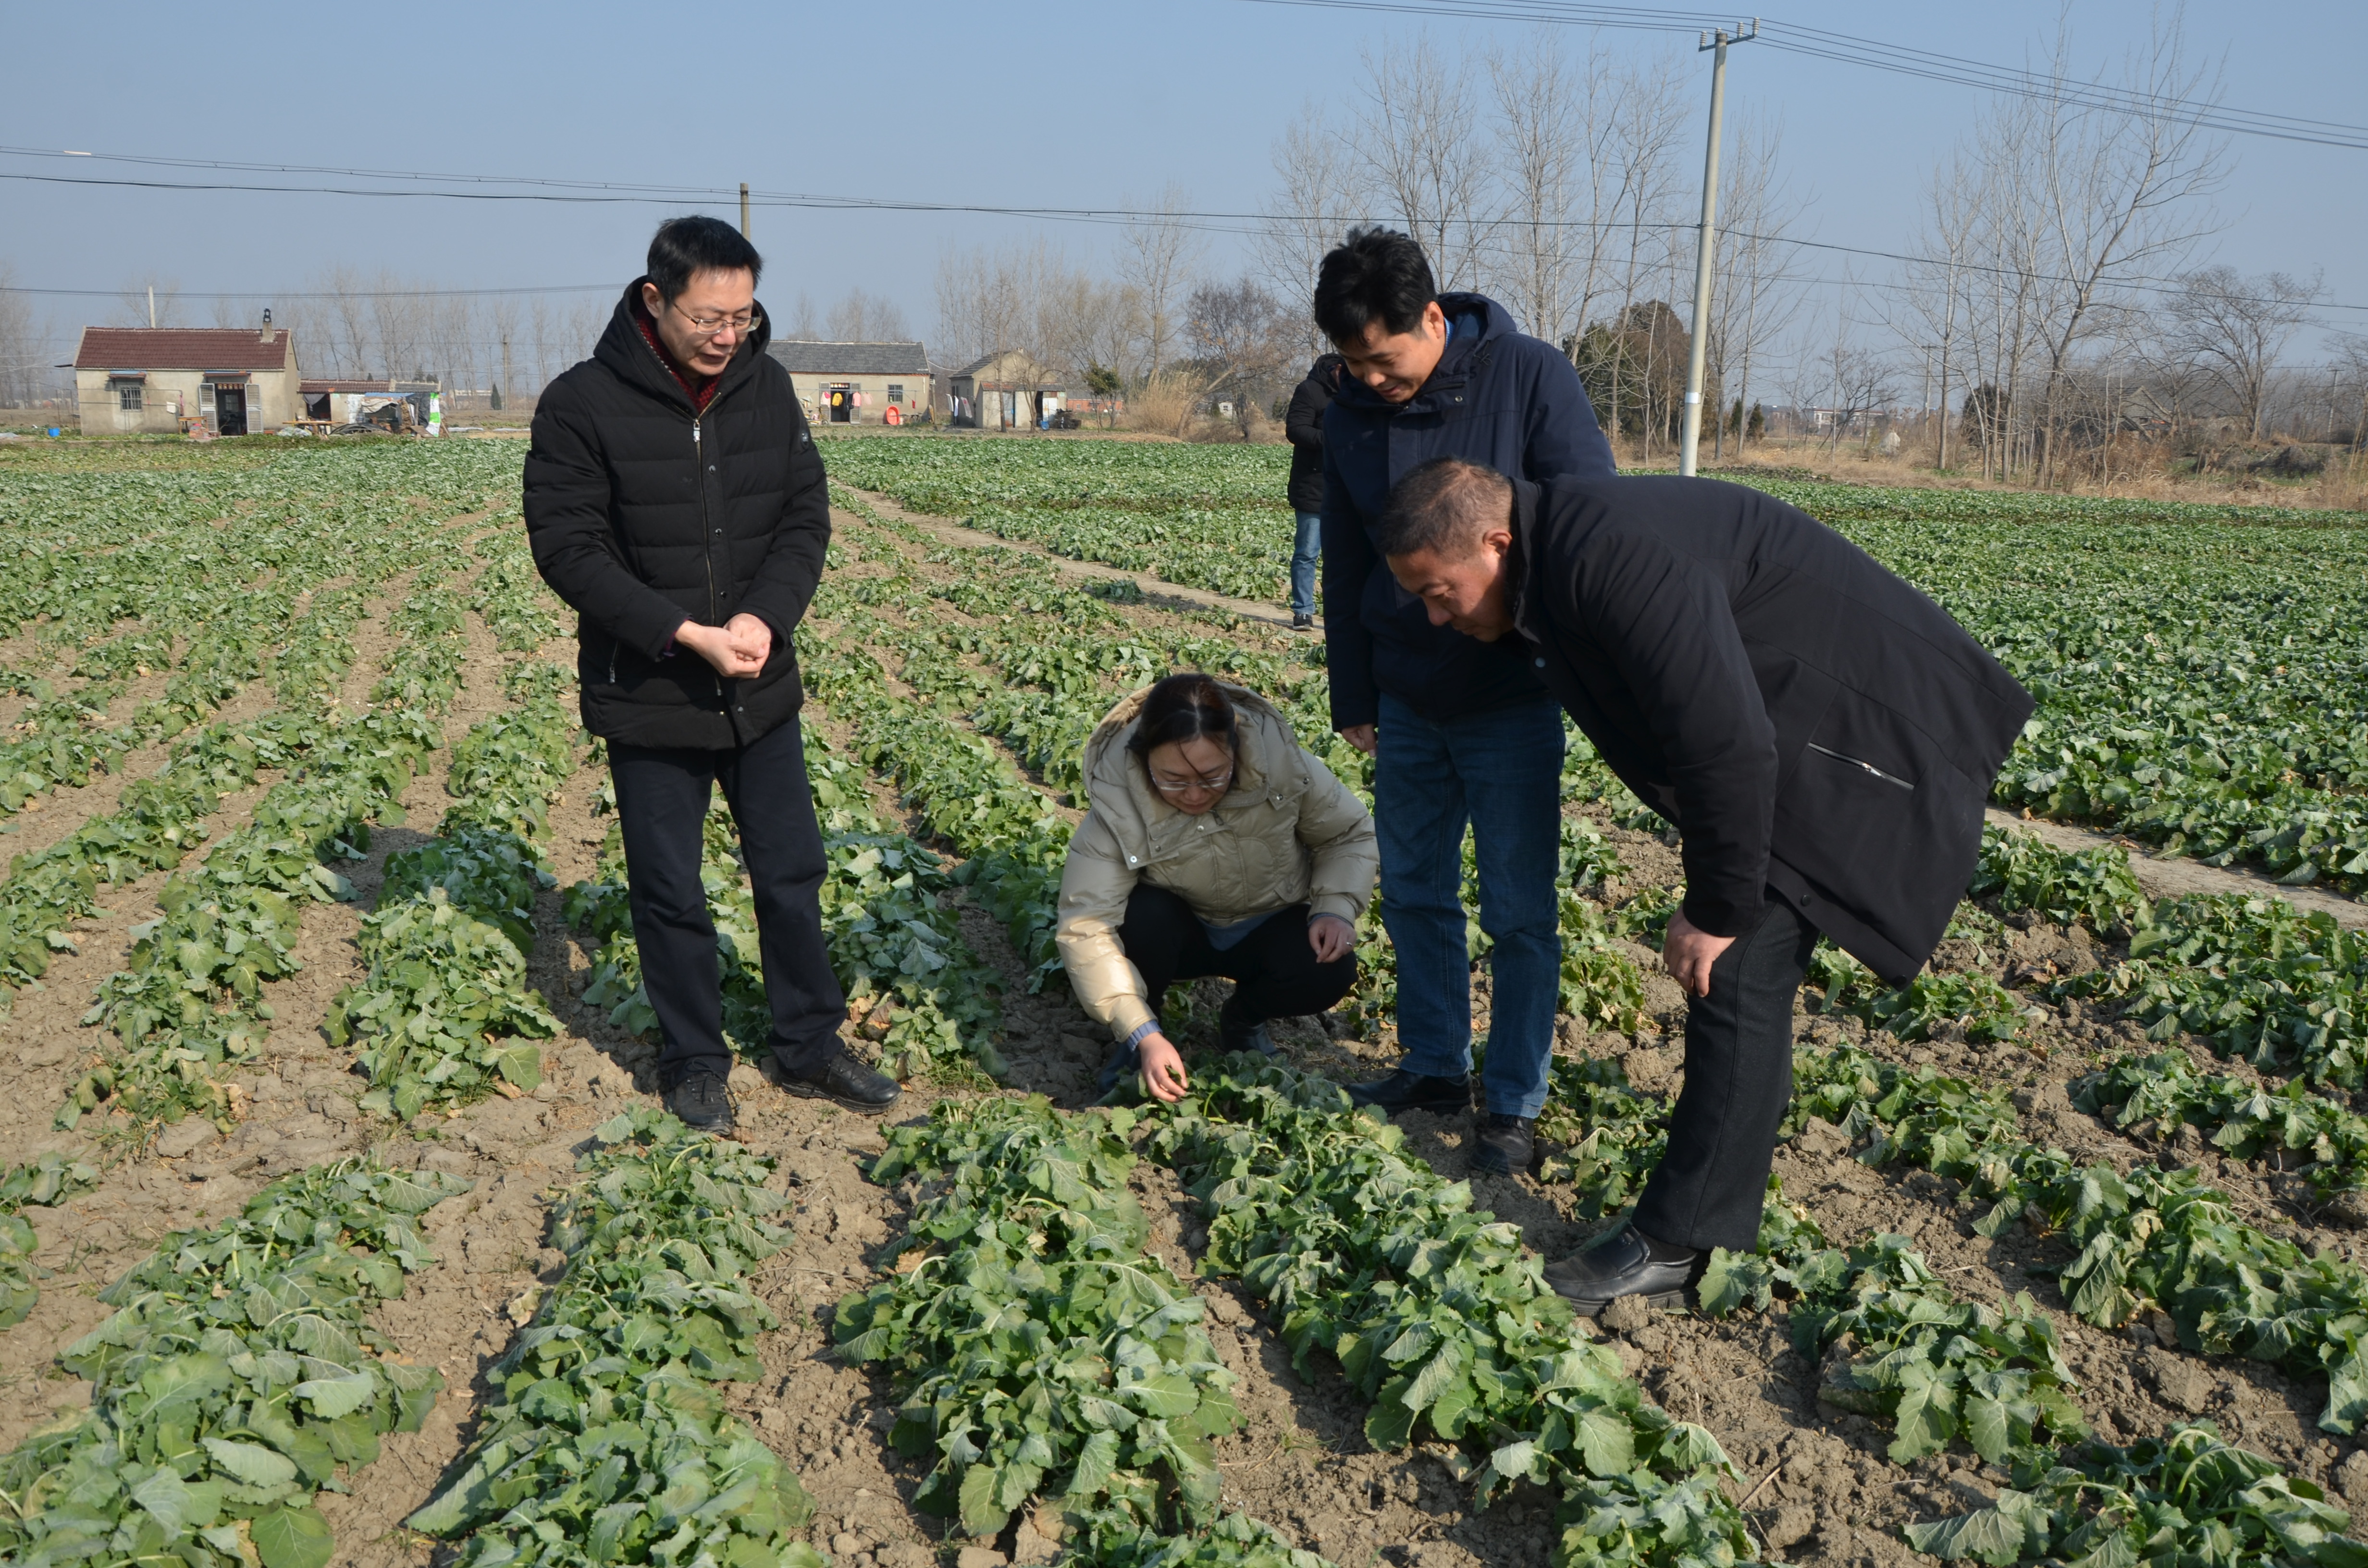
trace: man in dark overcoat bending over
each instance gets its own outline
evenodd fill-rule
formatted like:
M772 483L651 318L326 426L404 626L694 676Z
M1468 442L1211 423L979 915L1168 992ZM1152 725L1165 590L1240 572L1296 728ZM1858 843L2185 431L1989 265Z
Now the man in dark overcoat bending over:
M1759 492L1723 482L1660 477L1550 480L1538 486L1450 458L1418 466L1394 488L1375 540L1399 584L1426 602L1431 620L1485 641L1518 637L1540 676L1624 783L1679 828L1686 887L1664 947L1664 963L1690 996L1684 1080L1663 1158L1621 1230L1545 1270L1554 1288L1588 1314L1624 1294L1679 1304L1713 1247L1754 1247L1777 1130L1791 1096L1793 1000L1820 933L1895 985L1907 983L1935 949L1975 869L1987 789L2034 707L2029 695L1969 634L1928 597L1805 513Z

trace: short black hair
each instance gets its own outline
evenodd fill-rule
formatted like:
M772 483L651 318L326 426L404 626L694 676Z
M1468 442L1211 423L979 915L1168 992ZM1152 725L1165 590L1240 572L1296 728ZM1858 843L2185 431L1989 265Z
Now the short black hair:
M668 219L657 227L646 257L646 275L667 302L679 297L696 273L707 270L749 270L753 281L761 275L762 260L757 251L737 229L720 219L700 214Z
M1376 226L1349 230L1343 243L1326 255L1319 267L1312 312L1321 330L1337 345L1355 346L1362 341L1370 323L1379 319L1388 333L1397 335L1413 332L1438 294L1434 274L1418 243L1406 233Z
M1401 557L1428 550L1449 561L1469 556L1486 528L1509 518L1512 492L1510 481L1492 469L1449 456L1427 460L1406 474L1389 493L1376 532L1376 542L1384 558Z

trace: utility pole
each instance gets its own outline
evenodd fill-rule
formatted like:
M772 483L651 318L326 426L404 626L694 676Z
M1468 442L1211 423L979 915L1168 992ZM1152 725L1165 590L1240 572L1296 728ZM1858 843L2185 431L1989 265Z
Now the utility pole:
M510 336L507 330L504 330L501 336L502 369L502 386L505 403L517 396L512 369Z
M1715 51L1699 234L1697 267L1687 387L1683 413L1679 472L1687 477L1696 472L1710 320L1719 153L1723 116L1724 84L1728 45L1757 38L1757 17L1730 33L1723 28L1702 36L1697 51Z
M148 324L153 331L156 326L156 317L154 285L147 288Z
M745 239L748 236L750 228L750 206L749 187L746 182L741 182L739 187L740 207L740 230Z

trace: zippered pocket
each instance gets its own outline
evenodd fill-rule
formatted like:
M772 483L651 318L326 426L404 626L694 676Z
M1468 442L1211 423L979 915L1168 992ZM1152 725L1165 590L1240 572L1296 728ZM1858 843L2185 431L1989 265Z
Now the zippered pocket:
M1859 768L1874 778L1885 783L1912 792L1916 787L1913 782L1895 776L1861 759L1848 756L1810 741L1807 748L1843 764Z

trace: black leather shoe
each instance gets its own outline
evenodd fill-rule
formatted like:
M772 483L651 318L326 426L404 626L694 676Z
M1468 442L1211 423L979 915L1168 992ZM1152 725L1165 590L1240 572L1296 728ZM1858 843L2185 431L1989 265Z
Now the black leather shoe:
M901 1097L902 1090L896 1082L855 1058L843 1045L833 1045L831 1055L819 1066L803 1073L784 1071L784 1088L801 1096L826 1098L855 1110L870 1113L885 1110Z
M1688 1291L1699 1275L1703 1256L1693 1251L1651 1241L1632 1224L1627 1224L1591 1248L1544 1267L1543 1278L1556 1292L1572 1302L1579 1316L1597 1317L1612 1300L1628 1295L1641 1296L1653 1307L1683 1307Z
M1294 612L1292 622L1292 630L1308 630L1314 627L1314 618L1312 614L1298 612Z
M725 1077L709 1069L694 1068L664 1095L666 1108L694 1131L726 1139L736 1137L736 1124L732 1096Z
M1355 1105L1377 1107L1391 1116L1407 1110L1421 1110L1441 1113L1468 1110L1472 1100L1468 1074L1449 1077L1424 1075L1402 1068L1383 1079L1348 1085L1347 1091Z
M1488 1113L1479 1118L1474 1130L1469 1162L1473 1172L1500 1176L1529 1172L1534 1156L1533 1119L1501 1113Z

